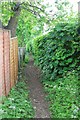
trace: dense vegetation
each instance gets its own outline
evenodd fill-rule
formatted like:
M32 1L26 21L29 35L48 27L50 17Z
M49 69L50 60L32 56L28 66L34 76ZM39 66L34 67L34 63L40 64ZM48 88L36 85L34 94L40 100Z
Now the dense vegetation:
M75 24L71 23L72 24L68 23L58 23L55 27L52 32L50 32L46 35L39 37L38 38L34 40L34 46L33 44L34 49L35 59L37 60L39 61L37 61L43 72L44 72L45 76L51 80L55 80L58 74L59 77L61 77L66 74L67 71L70 71L74 69L77 69L79 65L79 61L80 57L79 54L80 52L79 41L80 43L79 39L80 39L77 33L77 26L75 22Z
M48 95L47 96L47 100L50 101L50 105L51 117L54 118L54 117L57 118L78 118L80 117L79 106L80 106L79 103L79 89L78 89L80 84L79 83L78 78L79 80L78 75L78 73L74 73L76 72L74 70L70 72L66 72L68 73L62 78L59 78L54 82L48 80L43 82L45 90Z
M76 118L80 117L79 108L80 107L79 100L79 84L80 72L79 74L80 68L80 37L77 32L78 24L78 18L76 18L76 14L72 11L72 7L68 0L55 0L55 5L57 9L57 12L53 14L51 11L52 16L48 15L46 16L42 15L43 13L42 11L40 14L40 9L37 9L37 7L31 7L31 5L33 6L41 4L42 0L38 0L38 2L37 2L26 0L26 3L22 4L21 11L19 18L16 34L18 38L19 47L26 46L27 50L27 51L32 52L34 56L35 63L39 66L43 73L43 82L45 90L47 93L47 98L50 102L50 109L52 117L59 118ZM25 83L21 82L19 82L12 90L9 96L5 101L3 105L3 109L1 108L0 110L3 115L4 118L11 117L29 117L29 118L33 117L33 112L31 105L29 101L26 101L26 98L28 98L28 92L26 91L26 87ZM0 16L0 18L5 26L6 25L7 25L11 17L15 15L11 8L15 6L16 2L2 2L2 4L0 4L0 12L2 8L2 16ZM46 5L40 8L45 8L45 9L49 7L50 6ZM25 58L25 63L29 60L27 56ZM47 26L46 30L44 30L45 25ZM48 32L44 35L42 34L46 32ZM21 104L21 100L22 102L23 100L22 105ZM22 93L22 97L20 96ZM53 5L52 8L53 10ZM25 100L22 99L24 98ZM18 107L13 107L16 106Z
M34 112L31 102L29 98L29 92L27 88L27 84L26 83L25 78L22 74L24 73L20 72L24 69L20 70L19 75L19 80L17 84L15 84L17 85L13 87L8 96L3 99L3 104L0 104L0 118L33 118L34 116Z
M30 43L31 45L31 40L35 38L33 37L35 37L41 34L43 29L43 23L44 25L43 21L41 22L39 22L43 19L41 17L41 20L35 18L33 14L30 14L27 10L25 13L25 10L22 10L21 12L21 16L20 14L17 30L16 32L18 39L18 43L20 44L18 44L20 47L23 46L27 48L28 50L27 45L28 47Z
M47 34L43 36L41 36L35 39L34 40L33 48L34 54L35 63L40 66L40 67L43 72L43 82L46 92L47 90L48 96L49 101L50 99L51 105L50 103L50 108L52 115L52 117L56 117L61 118L66 117L70 117L74 118L79 116L78 110L79 112L79 106L78 102L79 98L79 90L78 92L79 85L79 81L80 61L80 41L80 37L77 33L77 27L78 27L77 23L73 22L67 23L69 22L65 22L61 23L62 22L58 23L57 23L55 27L52 31Z

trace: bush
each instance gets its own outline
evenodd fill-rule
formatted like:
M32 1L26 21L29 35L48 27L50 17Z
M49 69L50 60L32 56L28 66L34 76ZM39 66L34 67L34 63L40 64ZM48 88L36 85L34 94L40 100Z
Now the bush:
M80 43L79 37L77 31L77 26L79 26L75 23L76 24L70 23L58 23L53 30L54 31L52 31L45 35L37 38L34 41L34 46L33 44L34 48L33 46L34 56L35 60L42 70L45 76L50 80L56 80L54 79L58 76L60 77L64 76L64 74L68 71L70 71L74 69L77 69L78 65L79 67L80 61L79 63L80 55L79 57L80 52L79 41Z
M37 37L39 38L34 39L33 49L35 62L42 70L43 74L43 82L45 90L48 93L47 98L49 100L50 104L51 117L58 118L76 118L80 117L79 108L79 81L80 61L80 37L77 32L78 25L76 24L78 23L58 23L52 31L47 34L43 36Z

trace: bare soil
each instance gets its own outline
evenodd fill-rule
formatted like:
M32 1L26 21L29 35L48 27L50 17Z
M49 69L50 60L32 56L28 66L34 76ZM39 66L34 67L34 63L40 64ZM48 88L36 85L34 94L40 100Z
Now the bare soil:
M30 96L29 94L34 110L35 110L35 118L50 118L49 107L48 103L45 99L45 93L43 89L42 83L40 81L41 76L41 72L38 67L37 68L34 64L34 62L32 58L26 66L25 72L26 76L26 78L28 86L30 92Z

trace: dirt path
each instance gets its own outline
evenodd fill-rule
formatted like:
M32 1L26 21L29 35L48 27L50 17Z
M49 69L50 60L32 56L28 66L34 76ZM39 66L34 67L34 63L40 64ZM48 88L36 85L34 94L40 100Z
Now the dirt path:
M48 104L46 100L45 102L45 94L43 90L42 84L40 82L40 71L35 65L34 67L34 63L33 60L29 60L31 61L27 64L25 72L26 73L27 83L29 87L30 95L31 100L35 111L35 118L50 118L50 114L48 110Z

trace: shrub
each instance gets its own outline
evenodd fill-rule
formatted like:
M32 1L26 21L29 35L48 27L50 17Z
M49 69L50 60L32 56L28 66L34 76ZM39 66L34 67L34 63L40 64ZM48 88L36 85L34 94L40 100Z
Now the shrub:
M80 117L79 108L79 79L80 63L79 59L80 61L80 37L77 32L78 24L76 23L70 23L64 22L66 23L58 23L52 31L47 34L34 39L33 49L35 62L42 70L43 74L43 82L45 90L48 93L47 98L49 100L50 104L51 117L58 118L75 118Z
M34 58L35 60L42 70L46 78L50 80L56 80L54 79L58 76L59 77L65 76L63 75L68 71L72 71L73 69L77 69L78 65L79 67L80 62L79 61L80 57L79 53L80 55L79 38L77 31L77 25L78 27L77 23L73 24L75 23L58 23L52 31L45 35L37 38L34 41L33 48L34 54Z

